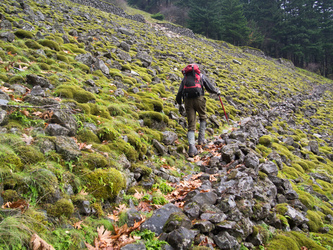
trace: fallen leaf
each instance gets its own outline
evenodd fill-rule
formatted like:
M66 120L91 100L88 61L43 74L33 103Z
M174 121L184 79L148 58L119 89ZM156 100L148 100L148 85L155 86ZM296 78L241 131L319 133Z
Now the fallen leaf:
M16 209L16 208L21 210L21 212L25 212L29 207L29 204L24 200L17 200L19 201L12 202L8 202L1 207L4 208L9 208Z
M22 134L23 138L24 136L23 141L26 142L26 145L31 145L34 140L32 136L29 136L25 134Z
M141 200L145 194L143 193L145 192L138 192L135 188L136 193L132 196L135 198L139 200Z
M81 221L74 223L73 227L76 229L82 229L81 225L83 222L84 221Z
M118 216L114 214L109 214L111 215L106 216L112 220L117 222L118 220L119 222L119 217Z
M38 236L37 234L33 234L30 241L30 248L34 250L54 250L53 246L49 244Z

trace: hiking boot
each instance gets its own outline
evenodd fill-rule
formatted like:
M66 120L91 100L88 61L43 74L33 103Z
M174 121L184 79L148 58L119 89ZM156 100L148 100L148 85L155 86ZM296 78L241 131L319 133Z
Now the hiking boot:
M188 153L189 157L193 157L198 154L198 152L195 146L195 131L189 131L187 136L188 136L189 149Z
M201 120L200 123L199 133L198 138L198 145L202 145L206 144L205 135L206 126L206 122L205 120Z
M197 155L198 154L198 150L196 148L194 144L190 144L189 146L189 150L188 153L189 157L193 157Z

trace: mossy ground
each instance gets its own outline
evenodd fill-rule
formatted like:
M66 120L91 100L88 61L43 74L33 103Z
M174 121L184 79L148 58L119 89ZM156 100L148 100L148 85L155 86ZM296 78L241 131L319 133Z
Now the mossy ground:
M124 153L131 164L130 170L139 173L145 178L152 176L152 168L146 166L145 161L153 161L156 168L167 164L173 167L170 173L179 177L193 171L185 166L184 156L177 155L160 157L154 154L152 143L154 139L162 143L164 129L175 131L178 135L177 153L183 153L186 148L186 130L176 121L169 118L172 112L181 117L174 105L174 97L179 85L179 80L171 80L170 74L182 77L180 70L191 60L203 66L209 79L216 83L222 94L222 99L230 120L235 121L271 108L270 102L282 102L287 98L292 98L300 93L311 93L313 87L309 82L316 84L333 83L327 79L298 69L294 70L270 60L243 53L242 48L217 43L216 47L196 39L160 36L160 31L150 30L150 24L137 22L87 7L75 5L80 11L89 13L93 10L94 16L89 22L76 15L72 16L75 26L71 27L64 25L64 33L43 31L37 24L29 23L35 28L31 32L20 29L13 31L16 37L13 42L0 41L0 87L18 84L31 89L26 83L26 74L37 74L49 80L55 88L47 90L50 99L55 99L72 108L80 129L75 136L79 143L89 147L82 149L83 153L77 160L65 161L62 156L54 151L42 154L38 147L39 132L34 132L33 127L42 131L49 121L33 114L45 110L27 109L29 115L22 114L23 109L9 110L9 122L3 127L14 132L0 135L0 190L8 202L23 198L29 201L31 210L24 216L1 218L1 229L11 233L0 235L5 243L0 242L0 248L9 242L18 247L27 246L32 230L38 233L59 249L80 248L83 241L93 245L97 225L103 225L111 231L113 227L109 221L92 217L84 219L84 231L63 229L58 225L75 222L77 218L72 215L74 207L70 199L76 200L83 193L89 193L82 198L91 201L99 217L103 217L103 201L111 202L125 187L125 177L118 160ZM287 232L278 233L267 245L268 249L300 249L303 245L312 250L332 245L332 234L317 234L319 228L329 223L324 216L333 214L331 204L303 190L305 185L313 186L314 191L332 200L332 184L321 180L316 180L319 186L310 179L310 173L326 173L329 177L333 175L333 163L327 158L333 151L325 140L313 135L317 133L333 137L332 127L333 101L328 91L320 102L304 100L299 108L293 113L296 123L306 129L293 129L283 117L277 117L267 129L271 134L260 137L256 152L261 156L260 163L265 162L268 155L275 151L287 162L277 176L297 181L292 187L297 191L300 200L308 209L310 238L301 233ZM115 27L124 25L136 32L132 38L145 46L153 60L150 68L144 67L142 61L134 58L139 50L138 45L134 43L128 53L134 60L125 63L114 51L117 47L109 38L114 36L120 41L126 41L131 38L119 33ZM8 0L0 5L2 17L12 23L27 19L27 12L20 12L15 0ZM90 52L101 56L111 73L107 76L101 71L75 60L76 56ZM45 15L51 15L60 22L65 22L63 13L49 6L29 0L28 4L35 13L39 11ZM208 116L223 117L224 113L217 99L206 93ZM69 34L72 29L82 34L91 30L101 32L88 44ZM49 229L40 209L46 209L56 220ZM319 143L319 156L304 148L314 139ZM21 101L22 96L14 93L9 104L32 105ZM284 214L285 204L280 204L276 207L282 223L287 223ZM124 96L114 96L119 82L130 89L124 90ZM151 198L158 204L164 204L160 191L155 191ZM65 184L72 184L74 196L70 197L64 190ZM144 187L131 187L126 195L133 195L136 191L145 192ZM281 142L290 135L296 144L289 147ZM59 192L63 198L51 205L48 200ZM90 91L86 80L93 80L99 91ZM316 113L308 117L304 117L304 110L316 108ZM55 3L66 6L75 6L69 1L62 0ZM232 62L236 55L240 55L242 66ZM294 154L297 147L301 148L301 154L309 157L300 157ZM96 132L84 126L86 122L96 126ZM314 118L320 120L321 124L315 127L311 122ZM210 125L216 135L224 130ZM45 38L37 40L35 34L39 30ZM26 139L33 137L32 145L27 145ZM152 23L150 15L140 12ZM73 8L68 8L68 16L73 14ZM267 176L260 172L259 177L264 180ZM164 56L168 59L160 60L157 55ZM13 15L6 13L7 5ZM120 65L114 68L109 62ZM179 56L181 50L187 57ZM64 34L69 39L65 44ZM54 25L49 19L47 25ZM159 82L152 81L158 76ZM132 75L131 70L139 74Z

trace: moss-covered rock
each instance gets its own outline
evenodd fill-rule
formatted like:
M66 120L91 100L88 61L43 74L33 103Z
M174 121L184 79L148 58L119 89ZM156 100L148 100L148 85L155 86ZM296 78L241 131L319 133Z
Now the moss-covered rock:
M31 32L26 30L19 29L14 32L14 33L17 37L22 38L33 38L34 36L35 35Z
M113 200L119 193L122 190L126 187L126 183L124 178L120 172L113 168L103 170L105 169L97 169L91 172L87 173L86 177L87 185L87 192L89 193L99 200Z
M84 153L78 162L79 166L89 168L87 169L93 170L97 168L104 168L108 166L108 160L102 155L98 153Z
M57 42L51 40L45 39L37 41L40 42L38 43L44 46L49 47L51 49L58 51L60 50L60 48Z
M21 146L16 149L16 151L17 153L21 159L21 161L25 164L33 164L35 163L44 161L44 155L38 150L35 147L31 146Z
M47 210L48 214L53 216L58 217L64 216L69 217L74 213L74 206L70 200L66 199L59 199L55 204L50 206Z
M85 103L91 101L95 101L96 98L95 98L94 94L91 93L77 86L71 85L59 85L55 91L55 94L61 97L64 97L73 99L80 103Z

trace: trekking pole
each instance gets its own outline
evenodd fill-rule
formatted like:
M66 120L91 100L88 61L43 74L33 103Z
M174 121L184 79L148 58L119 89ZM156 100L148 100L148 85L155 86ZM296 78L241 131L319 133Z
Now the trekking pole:
M228 123L228 125L230 125L229 122L225 109L222 101L220 95L219 96L219 97L222 107L224 111L225 116Z

